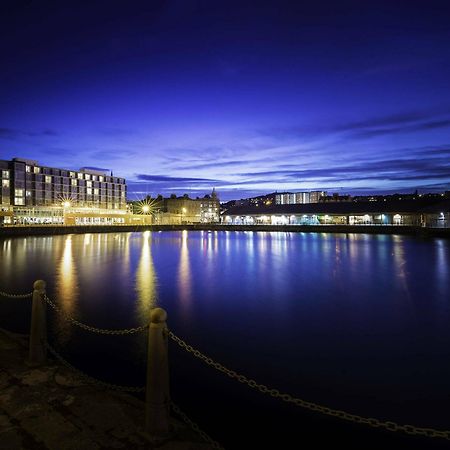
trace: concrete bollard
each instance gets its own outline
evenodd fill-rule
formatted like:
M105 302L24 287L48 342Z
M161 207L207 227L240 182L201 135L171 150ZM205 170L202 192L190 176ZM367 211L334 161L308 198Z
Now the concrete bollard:
M147 377L146 392L145 421L146 430L150 435L162 437L168 435L169 431L170 400L169 385L168 352L168 338L166 328L166 323L167 313L162 308L155 308L151 310L151 319L149 328L148 341Z
M46 307L44 297L46 285L45 281L41 280L37 280L33 285L32 310L30 336L29 363L35 365L40 365L45 363L47 354L46 343L47 338Z

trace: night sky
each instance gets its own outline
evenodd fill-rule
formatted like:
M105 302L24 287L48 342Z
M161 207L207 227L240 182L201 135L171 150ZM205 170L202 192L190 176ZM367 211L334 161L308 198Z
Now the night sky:
M130 200L146 194L180 194L203 195L215 187L222 200L277 191L319 189L342 193L435 191L450 190L450 1L329 1L265 2L185 1L112 2L1 2L0 15L0 158L21 157L35 159L44 165L76 169L85 166L109 169L128 180Z

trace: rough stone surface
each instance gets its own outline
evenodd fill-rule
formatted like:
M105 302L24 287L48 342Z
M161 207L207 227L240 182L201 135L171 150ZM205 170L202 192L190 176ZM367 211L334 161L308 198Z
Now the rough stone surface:
M27 363L27 337L13 334L0 329L0 450L80 450L132 449L191 450L208 450L212 447L205 443L194 433L178 421L174 420L172 426L173 431L169 438L162 440L152 439L143 431L144 403L136 398L123 393L112 392L95 386L88 385L68 369L50 361L45 367L30 367Z

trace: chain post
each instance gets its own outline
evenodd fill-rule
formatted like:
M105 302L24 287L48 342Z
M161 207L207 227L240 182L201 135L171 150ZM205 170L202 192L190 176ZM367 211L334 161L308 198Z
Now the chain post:
M35 365L45 364L47 355L46 343L47 339L46 308L45 302L44 300L46 285L45 281L41 280L37 280L33 285L32 310L30 336L29 359L30 364Z
M165 310L161 308L153 308L151 312L148 340L147 376L146 393L145 418L145 426L146 430L150 435L159 436L167 436L169 432L170 399L169 386L168 351L168 340L166 322L167 314Z

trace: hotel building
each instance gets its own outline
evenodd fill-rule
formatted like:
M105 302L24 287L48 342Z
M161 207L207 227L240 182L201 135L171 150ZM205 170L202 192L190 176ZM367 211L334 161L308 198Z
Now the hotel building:
M15 158L9 161L0 159L1 198L0 213L0 224L8 225L21 224L25 225L48 224L81 225L94 224L121 224L127 222L126 217L127 209L126 200L127 186L124 178L115 177L107 172L85 168L74 170L55 168L44 166L33 160Z

